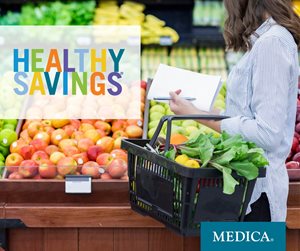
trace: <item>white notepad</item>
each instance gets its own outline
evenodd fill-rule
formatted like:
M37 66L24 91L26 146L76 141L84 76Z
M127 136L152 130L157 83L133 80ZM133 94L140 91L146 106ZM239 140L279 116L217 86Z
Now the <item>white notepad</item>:
M222 84L221 80L221 76L216 76L203 74L170 66L162 64L160 64L156 73L154 76L151 86L148 93L148 99L152 100L159 97L169 97L169 91L175 91L181 88L182 92L179 96L185 97L189 97L194 98L197 100L191 101L195 106L201 110L209 112L213 105L217 95L218 94Z

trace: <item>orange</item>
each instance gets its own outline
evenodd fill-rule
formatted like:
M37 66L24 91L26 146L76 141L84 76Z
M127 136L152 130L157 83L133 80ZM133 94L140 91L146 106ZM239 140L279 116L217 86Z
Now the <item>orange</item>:
M175 145L177 144L181 144L187 141L189 139L185 136L180 134L172 134L170 139L170 143Z

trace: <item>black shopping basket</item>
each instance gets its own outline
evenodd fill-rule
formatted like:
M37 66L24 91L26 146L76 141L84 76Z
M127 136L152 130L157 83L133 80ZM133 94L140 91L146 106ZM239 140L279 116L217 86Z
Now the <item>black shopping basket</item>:
M164 122L167 122L166 149L169 149L171 132L172 120L197 119L219 120L227 117L221 116L210 116L212 115L198 116L191 115L189 116L166 116L162 118L151 141L140 139L126 139L122 141L122 148L128 151L128 169L130 196L130 201L132 209L141 214L150 216L164 224L169 228L180 234L188 236L199 235L199 226L201 221L243 221L254 187L256 180L248 181L243 177L239 176L235 173L232 174L239 182L232 195L227 195L223 193L223 180L222 173L215 169L209 167L196 169L185 167L152 151L150 146L154 147ZM259 177L265 177L265 168L260 168Z

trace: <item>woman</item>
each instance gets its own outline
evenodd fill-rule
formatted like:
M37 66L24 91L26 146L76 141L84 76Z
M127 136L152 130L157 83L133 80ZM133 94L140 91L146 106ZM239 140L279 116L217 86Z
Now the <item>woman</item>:
M224 36L228 48L237 51L242 50L246 52L238 64L234 67L227 80L227 87L226 110L224 114L230 117L221 121L199 121L219 132L223 130L232 135L239 134L246 140L254 142L260 147L264 149L270 164L267 170L266 178L258 179L247 212L245 221L285 221L287 212L288 178L285 162L290 150L294 129L296 109L297 87L299 68L297 47L300 47L300 18L293 12L290 0L223 0L228 14L225 24ZM180 90L170 93L171 98L170 105L175 114L207 114L197 109L189 102L179 97Z

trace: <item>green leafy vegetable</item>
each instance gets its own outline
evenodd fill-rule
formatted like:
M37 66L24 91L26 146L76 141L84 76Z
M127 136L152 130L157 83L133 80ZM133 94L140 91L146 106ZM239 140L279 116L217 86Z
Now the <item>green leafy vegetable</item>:
M237 180L232 175L232 171L234 171L239 175L246 178L248 180L252 180L258 177L260 167L266 166L269 164L268 160L264 157L264 153L263 149L257 147L254 143L245 141L240 135L231 136L223 131L220 138L214 138L212 134L205 135L200 133L195 136L195 138L191 139L184 144L178 145L166 153L167 158L174 160L177 154L186 154L189 158L194 158L201 162L201 167L213 167L223 173L223 192L226 194L232 194L235 190L235 186L239 184Z

